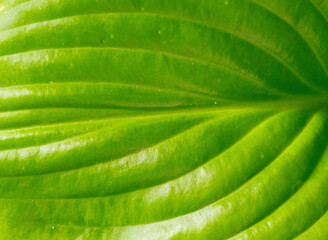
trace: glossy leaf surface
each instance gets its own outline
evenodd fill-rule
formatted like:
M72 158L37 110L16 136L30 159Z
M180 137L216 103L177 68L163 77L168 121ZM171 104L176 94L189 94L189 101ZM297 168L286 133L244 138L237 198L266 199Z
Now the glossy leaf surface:
M328 224L328 0L175 0L41 0L1 0L0 8L0 239L143 239L152 240L209 239L326 239Z

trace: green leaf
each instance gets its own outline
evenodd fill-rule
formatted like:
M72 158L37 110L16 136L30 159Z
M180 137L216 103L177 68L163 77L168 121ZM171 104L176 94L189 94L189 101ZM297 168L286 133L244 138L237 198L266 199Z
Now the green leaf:
M328 232L328 0L174 0L0 0L0 239L62 239L145 239L149 240L216 239L327 239Z

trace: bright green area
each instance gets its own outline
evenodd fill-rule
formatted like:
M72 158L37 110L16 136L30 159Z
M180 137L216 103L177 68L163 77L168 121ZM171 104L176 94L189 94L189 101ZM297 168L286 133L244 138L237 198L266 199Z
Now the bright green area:
M270 240L274 239L325 240L328 232L328 0L322 0L115 0L0 0L0 240L96 239L123 240L198 240L235 239Z

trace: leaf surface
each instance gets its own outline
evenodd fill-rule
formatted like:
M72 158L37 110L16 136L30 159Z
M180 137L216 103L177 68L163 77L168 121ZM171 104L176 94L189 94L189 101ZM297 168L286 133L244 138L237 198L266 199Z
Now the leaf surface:
M328 0L207 0L203 1L189 0L166 1L148 0L1 0L0 8L0 239L167 239L325 239L327 232L328 190Z

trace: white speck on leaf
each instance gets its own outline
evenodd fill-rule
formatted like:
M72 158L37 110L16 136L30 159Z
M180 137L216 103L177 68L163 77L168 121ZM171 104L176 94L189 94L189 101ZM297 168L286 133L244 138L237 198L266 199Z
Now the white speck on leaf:
M53 229L56 227L53 225L52 228Z
M102 168L102 164L99 164L98 168L98 172L100 172Z

